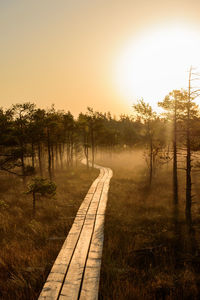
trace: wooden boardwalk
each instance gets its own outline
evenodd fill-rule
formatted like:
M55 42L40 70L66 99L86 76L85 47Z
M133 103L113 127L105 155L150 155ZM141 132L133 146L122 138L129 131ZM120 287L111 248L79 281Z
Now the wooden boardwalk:
M104 232L104 219L110 180L112 176L112 171L111 169L95 165L96 168L100 169L100 174L91 186L77 213L76 217L69 233L53 266L41 293L38 299L42 300L46 299L51 300L72 300L83 299L87 300L98 299L98 293L100 276L100 272Z

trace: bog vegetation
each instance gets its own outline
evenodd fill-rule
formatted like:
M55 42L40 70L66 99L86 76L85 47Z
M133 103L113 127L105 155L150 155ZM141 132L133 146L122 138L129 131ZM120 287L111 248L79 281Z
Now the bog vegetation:
M155 113L150 105L141 100L133 106L133 116L123 115L117 118L110 113L101 113L88 108L86 113L82 113L76 118L69 112L58 110L53 106L49 109L39 109L32 103L15 104L8 109L0 108L0 178L1 182L0 221L1 248L0 253L0 297L8 299L36 299L60 247L72 223L77 210L90 184L98 172L89 166L89 160L93 168L95 160L112 167L114 171L109 198L105 231L105 237L100 295L100 299L134 299L153 299L200 299L199 282L200 249L197 237L200 230L198 195L200 191L198 185L199 176L200 124L199 108L195 101L199 90L193 90L191 84L191 69L188 90L172 90L158 105L164 109L162 114ZM84 157L86 161L86 167L79 163Z

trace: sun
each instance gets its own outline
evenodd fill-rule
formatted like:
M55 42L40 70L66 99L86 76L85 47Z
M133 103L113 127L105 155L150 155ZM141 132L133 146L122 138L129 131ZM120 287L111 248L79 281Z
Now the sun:
M157 102L162 100L170 91L174 89L187 88L188 82L188 71L191 66L200 67L200 31L195 28L181 24L170 24L172 25L158 26L158 28L153 28L142 34L136 38L128 42L117 59L116 73L116 81L121 93L131 104L137 99L143 97L146 102L149 102L156 110Z

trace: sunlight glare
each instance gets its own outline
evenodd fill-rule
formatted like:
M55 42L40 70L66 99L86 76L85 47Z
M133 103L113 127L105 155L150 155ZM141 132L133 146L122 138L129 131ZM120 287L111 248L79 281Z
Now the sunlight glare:
M128 43L117 62L117 84L122 94L132 104L137 99L143 97L146 102L148 102L156 109L157 102L162 100L170 91L174 89L187 88L188 82L188 71L191 65L198 68L200 65L200 32L193 28L179 24L170 26L161 27L157 29L150 30L144 34Z

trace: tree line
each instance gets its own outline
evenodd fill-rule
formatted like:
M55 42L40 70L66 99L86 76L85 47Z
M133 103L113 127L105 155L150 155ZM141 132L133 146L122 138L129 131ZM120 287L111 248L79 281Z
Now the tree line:
M118 120L109 113L105 113L95 112L92 108L88 108L86 113L80 113L77 119L69 112L58 110L53 106L48 110L37 108L35 104L27 102L22 104L18 103L5 110L0 108L0 170L21 177L25 184L27 176L33 175L37 169L42 178L47 172L50 180L54 178L54 172L56 168L70 167L77 163L78 160L84 156L89 167L89 157L93 166L96 150L102 148L111 151L115 148L126 146L132 147L139 141L140 137L139 131L142 124L138 121L126 115L122 115Z
M76 118L68 111L56 110L53 104L50 109L38 109L35 104L28 102L22 104L18 103L13 105L8 109L0 108L0 171L13 174L22 178L24 186L28 177L39 173L41 178L48 175L50 182L54 177L55 170L59 168L68 168L76 165L79 160L85 157L87 169L89 166L89 159L93 167L97 150L103 150L111 153L116 150L131 149L139 146L145 148L144 153L149 175L149 185L151 185L156 169L160 165L172 163L174 205L178 206L178 168L186 170L186 206L185 210L188 223L191 223L192 188L191 171L194 166L198 167L198 158L192 164L192 156L195 151L197 155L200 148L200 118L198 105L194 102L199 92L191 87L192 70L190 70L188 90L173 90L157 105L163 108L164 113L160 114L155 113L151 106L142 99L133 106L133 116L121 115L118 119L109 113L102 113L89 108L86 113L82 113ZM181 163L184 156L185 164Z

